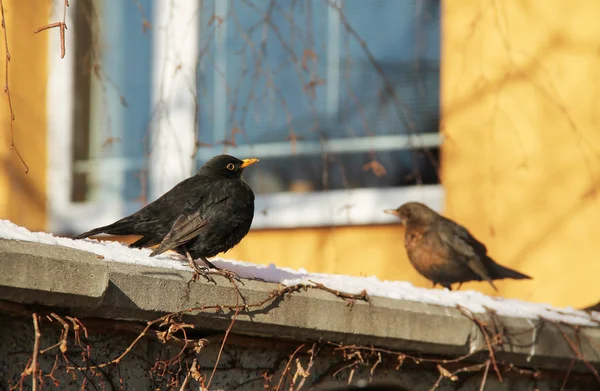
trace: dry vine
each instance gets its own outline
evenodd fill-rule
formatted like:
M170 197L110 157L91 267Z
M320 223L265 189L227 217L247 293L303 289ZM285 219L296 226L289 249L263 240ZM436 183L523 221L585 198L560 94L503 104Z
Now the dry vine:
M356 295L331 289L319 283L282 286L274 290L263 299L253 303L245 303L235 279L229 278L236 292L235 304L216 304L192 308L169 314L147 322L145 326L103 319L81 319L52 312L40 316L40 311L30 312L27 308L7 302L0 303L0 311L32 315L35 335L32 353L18 381L11 385L11 390L23 390L29 377L33 388L43 387L47 380L56 387L61 386L55 372L61 367L68 373L83 375L82 389L95 380L104 384L102 378L107 376L103 371L113 367L122 383L119 366L128 356L133 355L133 349L143 338L151 338L167 345L177 347L177 353L169 359L156 361L151 371L159 378L173 377L165 386L169 389L183 390L195 383L203 390L208 390L218 369L227 370L219 366L225 346L229 342L239 312L262 308L270 302L307 289L320 289L352 303L356 300L369 301L366 292ZM327 341L297 344L289 355L272 369L264 372L259 379L249 381L264 380L266 390L300 389L306 386L307 379L312 376L312 387L329 378L338 378L343 375L349 384L361 368L366 368L369 381L374 380L376 370L397 371L407 362L416 367L423 365L439 372L438 378L431 387L431 391L436 390L445 379L456 383L465 374L481 374L480 390L483 390L488 379L488 372L491 367L500 381L510 372L536 381L545 375L556 378L553 373L517 367L511 363L499 362L495 354L506 341L500 332L491 330L489 325L464 308L457 308L477 326L485 340L488 348L488 357L482 361L478 358L481 352L477 351L456 357L437 357L429 355L418 355L372 346L351 345ZM133 340L116 358L95 364L88 331L90 327L96 330L112 330L137 334ZM207 311L230 311L232 315L229 325L223 334L207 336L202 338L192 337L188 332L196 327L182 320L182 316ZM578 341L574 341L563 329L556 325L573 352L574 356L569 369L561 380L563 389L572 375L572 367L576 361L584 363L600 385L600 380L593 366L583 357ZM44 321L60 326L60 340L46 348L40 349L41 330L39 325ZM198 358L206 346L219 343L219 347L215 362L208 375L203 373ZM312 373L316 360L339 356L340 360L316 379ZM55 351L55 357L52 367L46 372L40 367L38 358ZM82 364L78 364L66 353L77 350L81 355ZM277 371L279 377L272 379Z

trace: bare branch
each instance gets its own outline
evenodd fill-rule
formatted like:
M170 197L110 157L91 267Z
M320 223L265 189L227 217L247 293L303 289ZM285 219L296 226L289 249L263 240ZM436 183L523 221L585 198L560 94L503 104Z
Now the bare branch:
M1 23L4 35L5 53L5 80L4 91L7 97L7 101L9 109L9 118L10 140L10 149L14 151L24 167L26 175L29 171L29 168L20 153L14 142L14 128L15 114L13 108L9 84L9 65L11 58L8 42L7 28L6 24L3 1L0 0L0 5Z

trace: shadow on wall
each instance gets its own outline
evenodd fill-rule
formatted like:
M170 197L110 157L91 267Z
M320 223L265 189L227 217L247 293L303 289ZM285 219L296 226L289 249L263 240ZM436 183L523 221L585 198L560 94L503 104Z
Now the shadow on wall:
M530 55L528 61L519 65L513 64L503 72L497 72L502 75L493 79L487 79L483 80L467 95L458 99L452 99L451 103L445 103L444 116L447 118L451 116L471 109L472 105L511 86L528 80L529 75L544 69L544 63L547 59L561 51L582 50L596 50L597 45L589 44L589 47L578 43L571 42L561 33L556 32L554 35L550 35L548 39L540 46L535 55ZM449 90L459 89L450 84Z

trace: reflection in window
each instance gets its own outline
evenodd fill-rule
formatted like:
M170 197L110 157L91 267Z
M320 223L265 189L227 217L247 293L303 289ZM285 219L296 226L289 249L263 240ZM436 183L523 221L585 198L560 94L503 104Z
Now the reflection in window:
M74 3L73 15L74 19L73 88L74 95L73 126L71 200L75 202L83 202L95 200L110 201L115 200L138 201L145 194L144 175L147 165L148 142L147 129L151 114L150 92L152 35L143 23L145 13L151 14L152 0L127 1L115 0L96 1L82 0Z
M289 191L297 192L370 187L395 187L416 184L438 183L437 170L439 135L440 1L426 0L399 1L395 0L298 1L255 2L246 0L204 3L198 84L200 105L198 165L225 149L241 157L256 156L262 162L244 175L258 193Z

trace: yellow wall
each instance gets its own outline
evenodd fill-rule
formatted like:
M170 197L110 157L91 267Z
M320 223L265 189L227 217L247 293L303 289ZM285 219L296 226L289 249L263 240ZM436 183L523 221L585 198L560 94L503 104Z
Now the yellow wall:
M46 132L46 103L47 47L48 32L36 35L32 34L35 29L47 23L49 2L45 1L26 2L19 0L4 0L4 4L8 42L11 58L9 65L9 84L15 116L14 127L14 138L18 149L29 168L29 173L25 175L25 170L14 151L10 151L10 116L6 96L2 90L0 106L0 219L7 219L31 229L45 229L46 215L46 163L47 155ZM5 74L4 43L3 36L0 42L0 77L4 86ZM58 39L58 32L51 31L52 38ZM5 33L0 28L0 34Z
M600 2L596 0L561 1L510 0L483 2L476 0L446 0L444 6L442 97L445 141L442 160L442 174L447 196L446 212L451 217L459 219L487 244L493 256L502 263L513 266L535 278L532 282L504 283L503 295L556 304L579 306L597 302L600 298L600 97Z
M245 260L257 263L266 264L272 263L297 269L304 268L312 272L337 273L366 276L377 275L380 279L401 280L409 280L431 288L430 283L419 275L409 264L403 244L404 229L399 225L388 226L317 228L278 230L254 230L236 247L222 256L226 258Z

